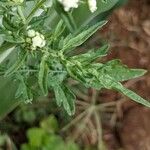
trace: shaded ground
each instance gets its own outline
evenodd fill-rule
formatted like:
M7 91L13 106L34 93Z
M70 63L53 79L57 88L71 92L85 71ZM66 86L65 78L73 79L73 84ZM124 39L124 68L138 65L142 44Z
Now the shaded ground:
M150 6L150 0L131 0L127 5L120 9L115 11L111 17L109 23L102 32L100 30L100 34L111 42L112 50L109 55L107 59L120 58L125 65L126 63L129 67L136 68L143 68L148 70L148 73L143 77L130 81L126 82L125 85L135 91L140 95L147 99L150 99L150 39L150 12L149 14ZM150 110L147 108L138 105L134 103L129 101L125 97L123 102L120 106L121 109L117 112L117 121L114 127L107 127L104 133L104 139L109 146L108 150L117 150L120 146L127 150L150 150L150 128L149 130L150 122ZM113 92L105 92L101 94L102 98L108 99L111 101L120 99L119 95ZM99 39L93 39L97 41Z

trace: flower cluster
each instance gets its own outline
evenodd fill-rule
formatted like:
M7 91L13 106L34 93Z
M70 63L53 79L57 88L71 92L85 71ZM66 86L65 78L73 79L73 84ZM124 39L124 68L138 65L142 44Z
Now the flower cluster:
M89 8L92 13L96 11L97 9L97 4L96 0L88 0L88 2Z
M28 30L27 34L28 38L30 38L32 44L31 47L32 50L36 50L38 48L43 48L46 44L45 37L41 34L40 33L35 31L36 30Z
M78 8L79 4L79 1L81 0L58 0L63 6L65 11L68 11L72 8ZM92 13L96 11L97 9L97 4L96 0L88 0L88 2L89 8Z
M68 11L72 8L78 8L79 2L79 0L58 0L63 6L65 11Z

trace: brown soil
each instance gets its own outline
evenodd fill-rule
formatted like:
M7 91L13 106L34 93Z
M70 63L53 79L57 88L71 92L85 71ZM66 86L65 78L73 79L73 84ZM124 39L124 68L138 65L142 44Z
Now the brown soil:
M121 59L123 63L128 65L129 67L136 68L143 68L148 70L148 73L143 77L130 81L126 82L125 85L136 92L140 95L147 99L150 99L150 39L150 0L130 0L127 5L120 9L116 10L110 18L110 22L100 33L104 38L111 42L112 49L107 59L117 58ZM104 130L104 139L108 146L108 150L118 150L121 146L125 150L150 150L150 109L136 104L124 98L124 102L120 106L121 110L117 114L117 121L114 127L109 127ZM101 95L106 99L114 100L119 99L120 95L109 92L109 95L106 91Z

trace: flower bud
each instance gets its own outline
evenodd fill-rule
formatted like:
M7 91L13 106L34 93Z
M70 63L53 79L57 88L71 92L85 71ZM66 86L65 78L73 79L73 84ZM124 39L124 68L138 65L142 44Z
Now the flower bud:
M45 38L44 35L40 34L40 33L35 31L35 30L30 29L30 30L27 31L28 41L25 42L31 43L31 48L32 50L36 50L38 48L43 48L46 44ZM30 40L32 42L29 42L29 38Z

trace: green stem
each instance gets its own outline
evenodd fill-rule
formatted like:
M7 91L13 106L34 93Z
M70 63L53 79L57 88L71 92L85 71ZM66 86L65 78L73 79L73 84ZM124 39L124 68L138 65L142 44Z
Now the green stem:
M71 13L65 12L62 6L61 7L61 3L60 5L56 0L54 0L54 6L56 11L61 18L62 18L70 32L73 33L75 32L77 27L74 19Z

